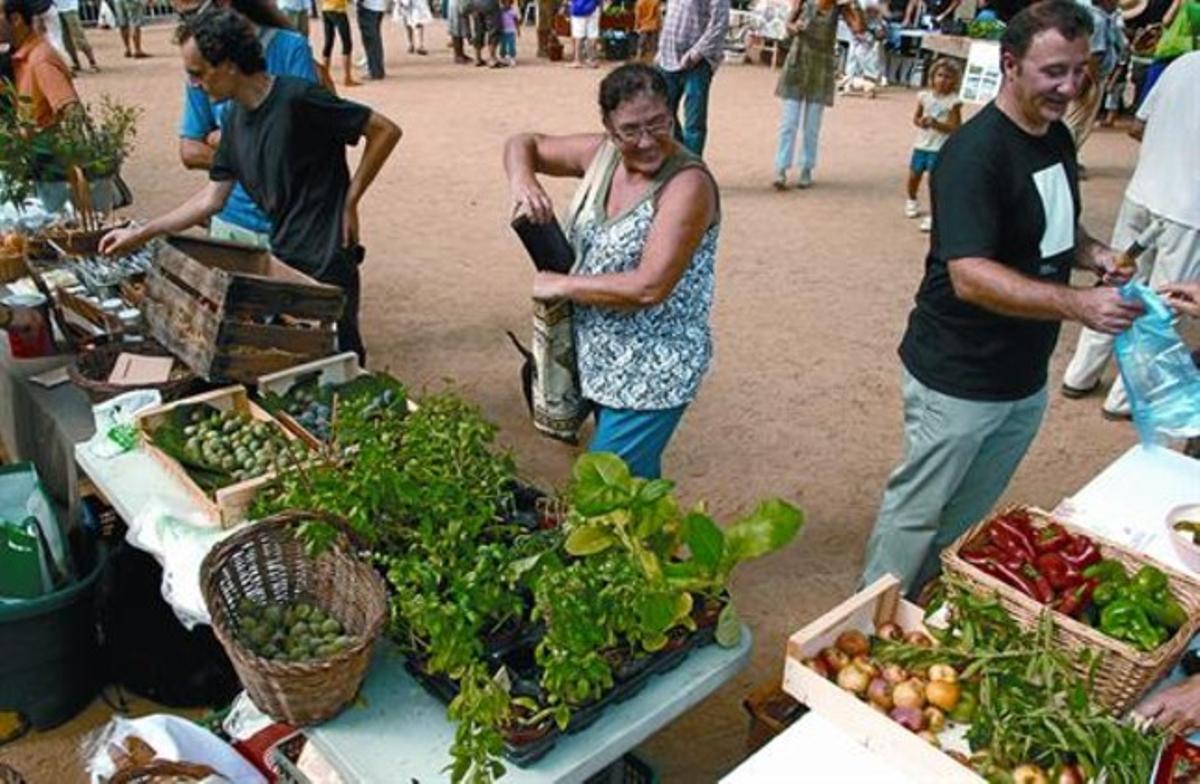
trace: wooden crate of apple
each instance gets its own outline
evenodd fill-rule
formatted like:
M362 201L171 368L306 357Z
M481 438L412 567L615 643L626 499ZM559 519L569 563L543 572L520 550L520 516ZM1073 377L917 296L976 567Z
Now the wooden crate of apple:
M948 721L969 724L974 711L975 697L971 691L964 691L954 667L942 664L934 665L921 672L910 672L893 663L880 664L871 657L871 639L856 628L839 633L834 645L825 648L817 655L805 660L804 664L866 702L870 707L882 713L933 745L940 746L939 733L946 729ZM885 622L875 630L876 636L883 639L902 640L916 645L932 646L933 641L924 631L914 630L906 632L895 622ZM960 752L950 751L956 759Z

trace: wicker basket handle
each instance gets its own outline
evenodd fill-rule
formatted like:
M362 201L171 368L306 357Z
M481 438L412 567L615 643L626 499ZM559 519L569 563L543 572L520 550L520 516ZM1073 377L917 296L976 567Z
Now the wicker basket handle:
M369 549L367 545L343 517L327 512L316 510L287 509L262 519L257 524L283 527L298 524L306 520L317 519L330 525L346 538L353 553L357 554Z
M145 764L120 770L115 773L107 780L107 784L128 784L150 778L155 778L163 776L171 776L188 780L201 781L219 774L216 770L206 765L162 760L154 760Z

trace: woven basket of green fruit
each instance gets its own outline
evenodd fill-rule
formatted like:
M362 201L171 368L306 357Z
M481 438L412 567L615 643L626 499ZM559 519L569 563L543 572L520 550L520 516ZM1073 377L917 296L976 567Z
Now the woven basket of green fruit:
M383 582L371 566L356 557L356 538L346 522L334 516L315 512L287 511L248 525L217 544L201 564L201 585L215 634L227 652L242 683L255 706L274 719L299 726L317 723L333 717L354 698L363 680L387 614L387 596ZM327 522L342 532L338 542L319 553L310 555L295 529L307 521Z

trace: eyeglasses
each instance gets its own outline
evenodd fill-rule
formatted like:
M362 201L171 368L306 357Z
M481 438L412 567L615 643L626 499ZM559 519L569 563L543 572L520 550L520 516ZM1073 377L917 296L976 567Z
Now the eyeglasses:
M204 0L201 4L189 10L177 12L177 14L180 19L184 21L192 19L210 8L213 4L213 0Z
M625 144L634 144L640 141L643 135L648 136L654 141L668 137L673 130L674 122L671 118L664 118L646 125L638 126L615 127L611 129L613 137L619 142Z

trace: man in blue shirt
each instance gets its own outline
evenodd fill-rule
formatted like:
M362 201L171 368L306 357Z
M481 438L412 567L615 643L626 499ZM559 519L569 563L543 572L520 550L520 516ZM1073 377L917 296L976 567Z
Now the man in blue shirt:
M268 0L251 0L244 2L193 0L176 0L173 7L184 20L207 7L232 7L255 24L269 74L300 77L314 83L318 82L312 51L306 38L287 27L287 21ZM220 139L222 123L230 102L213 100L198 86L187 83L180 127L180 158L186 168L208 171ZM210 221L210 236L268 249L271 226L269 218L247 193L241 184L237 183L223 209Z

